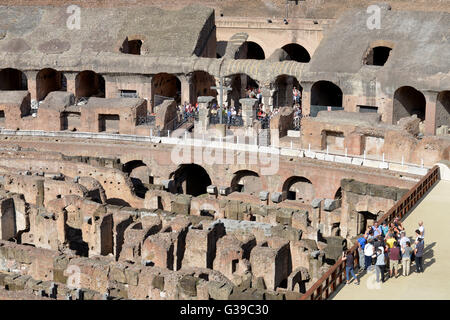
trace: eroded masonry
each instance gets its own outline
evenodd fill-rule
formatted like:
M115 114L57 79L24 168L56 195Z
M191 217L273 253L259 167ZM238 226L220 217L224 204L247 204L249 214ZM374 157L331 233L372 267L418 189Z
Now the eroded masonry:
M232 0L219 3L204 1L183 8L160 1L140 1L126 8L120 0L105 8L100 2L80 3L81 29L73 31L66 26L68 15L64 1L53 7L51 1L31 1L32 6L13 6L1 0L0 16L6 21L0 28L0 297L19 299L252 299L299 299L340 257L344 249L353 245L356 237L400 200L434 165L448 166L450 158L450 46L448 42L450 9L433 0L427 10L419 5L408 12L401 1L379 5L384 29L376 31L367 29L365 7L355 0L345 9L334 10L337 1L321 4L274 1L272 10L258 8L259 19L231 9ZM285 6L293 15L283 21ZM418 29L402 27L402 21Z

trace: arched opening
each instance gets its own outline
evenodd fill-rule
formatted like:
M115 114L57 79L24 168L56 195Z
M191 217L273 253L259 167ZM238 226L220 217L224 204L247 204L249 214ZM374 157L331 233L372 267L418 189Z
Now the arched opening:
M393 116L393 123L396 124L398 120L402 118L411 116L415 114L417 115L417 117L423 121L425 120L425 116L426 100L424 95L419 91L412 87L408 86L404 86L396 90L394 95Z
M253 79L249 76L245 74L236 74L231 76L231 89L232 87L230 106L237 108L239 108L240 104L239 99L245 98L249 95L254 98L256 98L256 95L259 88L258 82Z
M151 171L143 161L139 160L134 160L128 162L124 164L122 170L128 174L134 187L134 190L137 196L141 198L145 198L145 194L148 190L148 187L146 185L153 183L153 178L151 175Z
M92 96L96 97L100 97L105 98L105 81L103 77L95 72L90 70L86 70L79 73L78 74L75 79L75 94L77 99L84 98L92 97Z
M174 172L170 175L174 178L176 192L182 194L188 194L194 196L198 196L207 193L207 187L211 184L211 180L206 170L202 167L196 164L183 164Z
M164 100L171 99L175 100L179 105L181 98L181 83L179 79L175 75L164 73L160 73L155 75L152 79L152 97L153 107L160 105Z
M299 62L306 63L310 62L311 58L310 54L309 53L304 47L300 45L295 43L291 43L284 46L281 48L286 52L287 56L287 60L291 60Z
M449 126L450 126L450 91L444 91L440 93L439 94L437 99L436 114L436 127L439 127L444 125Z
M195 71L192 76L193 90L193 103L196 103L199 96L208 96L217 97L217 91L210 88L216 85L215 78L207 72L201 71Z
M295 103L300 104L301 96L303 89L296 78L291 76L281 75L276 78L275 85L276 91L274 95L274 99L273 103L274 107L282 107L286 106L291 107Z
M48 93L55 91L66 91L66 80L63 73L51 68L46 68L38 72L36 76L36 89L37 93L36 96L38 101L44 100Z
M0 90L28 90L27 78L25 74L21 71L16 69L8 68L0 70Z
M245 41L242 45L236 54L236 59L248 59L263 60L265 59L265 55L264 51L260 45L254 42L250 41Z
M385 46L375 46L377 47L370 48L365 58L364 57L364 62L366 65L383 66L384 66L388 59L392 50L392 48Z
M128 36L124 41L121 48L120 47L120 52L128 54L141 55L142 40L130 40L129 41Z
M294 176L289 178L284 182L282 190L283 192L283 199L290 200L297 200L305 202L308 202L314 199L315 193L314 188L311 181L304 177Z
M248 170L241 170L234 173L234 176L231 182L231 192L238 192L256 195L262 190L261 180L259 175L256 172Z
M331 82L327 81L318 81L312 86L311 91L311 105L318 106L342 107L342 99L343 95L342 91L338 86Z

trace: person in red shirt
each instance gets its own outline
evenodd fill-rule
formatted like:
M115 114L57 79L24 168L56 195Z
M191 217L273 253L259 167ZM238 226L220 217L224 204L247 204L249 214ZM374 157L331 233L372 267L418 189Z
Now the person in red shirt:
M389 250L389 273L391 278L393 274L393 271L395 271L395 277L397 278L398 276L399 262L401 258L401 254L400 247L399 243L395 240L394 247Z

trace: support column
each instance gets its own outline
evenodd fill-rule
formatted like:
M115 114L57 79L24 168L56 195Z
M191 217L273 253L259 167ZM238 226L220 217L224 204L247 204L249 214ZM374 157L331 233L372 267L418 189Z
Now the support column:
M210 118L212 101L216 98L208 96L201 96L197 98L197 100L199 104L199 119L197 123L194 125L196 125L195 130L196 133L205 133L208 129L210 122Z
M67 72L63 74L66 78L67 84L67 92L69 92L76 96L76 77L78 73L72 73L74 72L69 73Z
M117 98L118 96L118 88L117 84L116 77L112 75L104 75L105 83L105 98Z
M438 94L437 92L433 92L427 91L428 92L424 92L424 95L426 100L425 121L425 134L428 135L436 135L436 112L437 98Z
M27 82L28 90L30 93L31 100L36 100L37 98L37 89L36 78L38 71L34 70L30 70L32 71L24 71L24 74L25 72L27 78Z
M313 84L311 83L302 83L303 90L302 95L302 112L303 116L308 115L310 114L311 102L311 89Z
M193 91L192 74L187 74L189 75L181 75L177 77L180 79L181 85L181 104L184 104L184 102L193 103Z
M256 120L256 112L258 105L258 101L257 99L245 98L246 99L241 99L239 100L242 107L242 115L244 126L244 127L248 128L253 126L253 121Z
M261 86L262 102L264 106L264 111L267 112L273 110L273 97L276 90L274 90L272 84L268 84L270 85L265 85Z

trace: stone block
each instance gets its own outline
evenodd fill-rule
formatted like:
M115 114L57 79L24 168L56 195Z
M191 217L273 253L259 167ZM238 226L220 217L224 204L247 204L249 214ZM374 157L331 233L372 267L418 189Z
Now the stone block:
M181 293L187 296L193 297L197 296L197 290L196 286L199 279L192 276L184 276L184 277L180 279L177 285L177 286Z
M341 200L327 199L325 199L324 202L324 210L327 211L332 211L340 207L341 205Z
M273 192L271 195L271 201L274 203L280 203L282 200L282 193L278 192Z
M261 191L259 194L259 199L262 201L267 201L269 196L269 192L267 191Z
M208 292L211 298L215 300L229 300L231 294L233 290L233 286L232 285L225 282L209 281L208 284Z
M321 198L316 198L311 201L311 206L314 208L320 208L321 203L323 199Z

